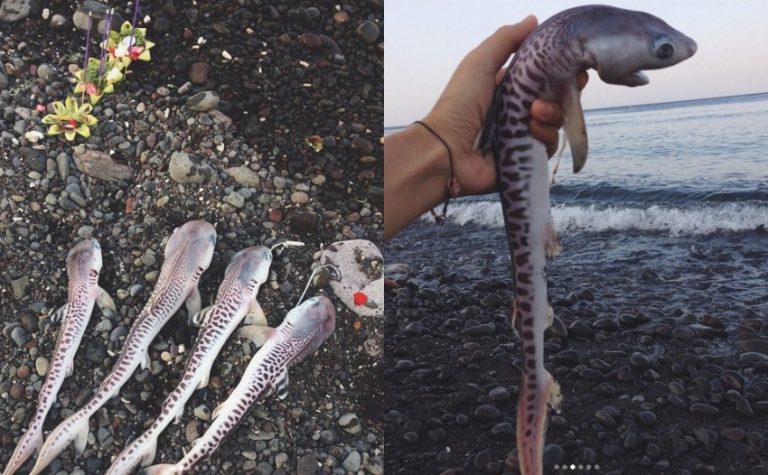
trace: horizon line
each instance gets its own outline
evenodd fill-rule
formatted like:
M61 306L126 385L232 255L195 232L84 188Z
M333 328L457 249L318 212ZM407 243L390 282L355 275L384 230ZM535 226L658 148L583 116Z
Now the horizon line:
M715 99L719 99L759 95L768 94L768 90L767 91L759 92L719 96L703 97L691 99L683 99L671 101L623 105L602 107L589 109L585 109L584 112L601 111L623 108L647 106L671 104L687 102L692 102ZM384 129L399 129L407 127L409 125L386 126L385 124Z

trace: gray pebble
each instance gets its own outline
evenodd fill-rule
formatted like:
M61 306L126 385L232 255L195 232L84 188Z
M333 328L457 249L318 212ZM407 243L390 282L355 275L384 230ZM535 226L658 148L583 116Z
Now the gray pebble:
M48 64L44 63L38 66L37 73L38 77L46 83L52 82L55 78L55 71L54 67Z
M28 334L20 325L12 330L10 335L12 340L17 346L22 347L26 344L29 339Z
M220 99L218 94L213 91L205 91L194 95L187 100L186 105L190 110L198 112L206 112L216 108Z
M23 298L27 295L27 291L30 284L30 280L28 276L23 276L19 278L12 281L11 284L13 294L16 299L19 300Z
M361 430L361 425L356 415L352 413L348 413L343 415L338 419L338 423L341 428L346 432L352 434L358 434Z
M216 172L207 161L183 152L174 152L171 156L168 170L172 179L178 183L184 184L199 183L208 183L217 181L218 177Z
M359 452L355 450L352 450L347 457L343 460L342 466L347 470L352 472L356 472L360 469L361 463L361 456Z
M245 203L245 199L241 193L234 192L227 195L224 199L224 201L236 208L242 208Z
M356 30L357 35L366 43L371 44L376 42L380 35L380 30L379 26L375 23L371 21L366 21L361 23Z

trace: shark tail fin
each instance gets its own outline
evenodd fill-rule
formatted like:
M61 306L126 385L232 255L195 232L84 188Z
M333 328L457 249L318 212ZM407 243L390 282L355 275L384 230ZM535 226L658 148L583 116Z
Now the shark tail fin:
M559 385L553 378L549 372L545 371L544 380L539 384L536 377L532 375L526 375L521 386L517 416L517 446L521 473L542 473L542 458L548 415L548 406L558 411L562 398Z
M40 473L74 440L77 453L82 454L87 443L89 431L89 417L79 412L62 421L48 436L41 448L36 462L30 473L36 475Z
M13 453L2 475L10 475L16 472L33 454L38 452L43 444L43 436L41 426L34 429L29 429L22 437Z

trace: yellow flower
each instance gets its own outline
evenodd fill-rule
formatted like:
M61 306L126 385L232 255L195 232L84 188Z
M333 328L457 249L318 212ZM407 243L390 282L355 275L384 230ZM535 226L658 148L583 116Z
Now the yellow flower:
M85 103L80 106L72 96L66 98L65 105L60 101L53 102L54 114L49 114L42 118L42 122L49 125L48 134L55 135L64 134L67 140L74 140L78 134L86 138L90 137L90 127L95 125L99 121L89 113L92 111L92 105Z
M132 61L140 60L145 61L151 61L150 49L156 44L146 39L146 28L133 28L130 23L126 21L122 24L119 32L111 31L105 46L103 43L102 47L106 48L109 53L111 58L119 65L120 69L124 69L128 67Z
M74 91L77 95L84 92L87 94L92 105L96 104L104 94L114 92L114 84L121 81L124 77L118 65L109 57L105 62L104 74L99 75L99 59L91 58L88 63L88 68L87 72L81 69L73 73L77 81Z

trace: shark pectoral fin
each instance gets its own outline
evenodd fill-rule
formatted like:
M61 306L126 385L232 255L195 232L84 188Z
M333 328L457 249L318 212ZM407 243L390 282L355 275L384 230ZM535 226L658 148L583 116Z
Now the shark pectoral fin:
M201 376L200 380L197 386L197 389L201 389L207 387L209 381L210 373L212 368L213 360L211 360L205 364L200 368Z
M244 319L244 323L248 325L252 325L253 324L263 326L268 326L268 322L265 314L262 308L255 298L251 303L247 314Z
M565 84L561 87L562 103L564 118L564 128L567 139L570 145L573 161L573 167L574 173L578 173L583 167L586 161L588 152L588 142L585 123L580 98L580 92L577 87L575 80Z
M275 383L275 388L277 396L280 400L284 400L287 396L288 392L288 373L287 369L284 369L278 378Z
M551 305L548 302L547 306L546 319L547 317L546 324L546 328L547 328L551 327L554 319L554 311Z
M82 455L85 449L87 443L89 431L89 426L88 419L84 419L80 421L75 429L75 447L77 455Z
M191 293L188 296L185 302L185 305L189 315L193 315L197 313L201 310L202 306L201 296L199 290L198 286L195 286Z
M141 463L141 467L146 467L152 463L156 455L157 442L157 438L155 436L146 442L146 448L142 456Z
M545 249L547 257L551 258L555 257L559 255L562 249L559 238L555 229L553 219L551 215L551 209L547 224L547 230L545 240Z
M209 316L214 306L213 305L205 308L193 314L190 314L189 320L189 324L194 326L199 327L203 325L207 322Z
M549 398L548 402L549 406L559 414L561 412L560 407L561 407L563 398L560 386L554 379L550 374L550 381Z
M184 406L180 405L174 417L174 424L176 424L180 423L183 417L184 411ZM155 442L156 444L156 440L155 438Z
M516 337L520 340L520 335L519 331L520 323L518 319L518 299L514 298L512 302L511 309L511 326Z
M211 420L215 419L225 410L226 406L226 400L220 404L215 408L214 409L212 413Z
M263 346L266 342L274 333L275 329L267 326L255 325L249 325L243 327L238 330L237 335L243 337L250 339L255 345L257 347Z
M96 303L99 308L104 316L109 317L113 316L116 312L116 308L114 302L112 298L104 288L98 287L98 295L96 299Z
M140 364L141 369L146 369L150 367L151 363L151 361L149 353L149 349L148 348L144 350L142 360Z
M69 304L65 304L59 308L49 316L50 321L53 323L58 323L62 321L67 312Z

